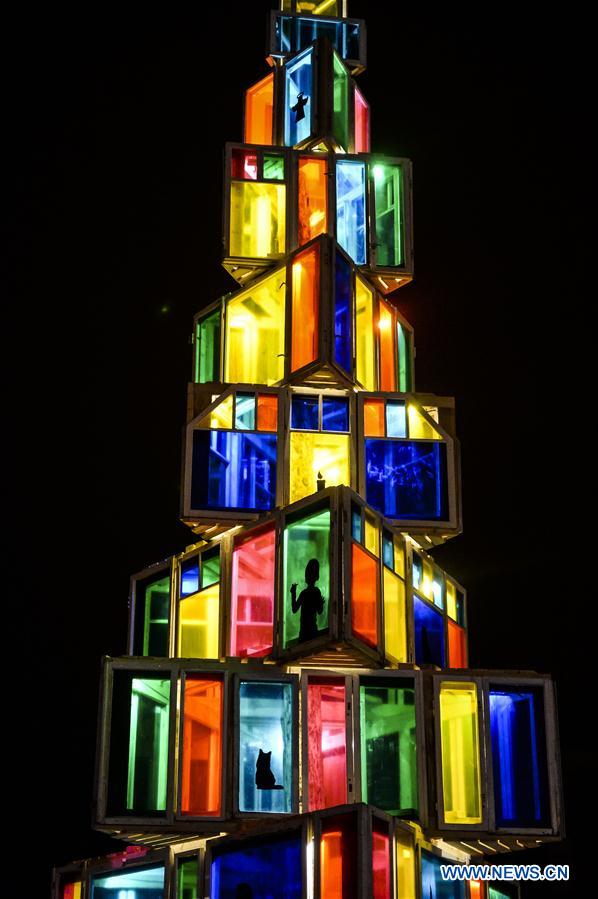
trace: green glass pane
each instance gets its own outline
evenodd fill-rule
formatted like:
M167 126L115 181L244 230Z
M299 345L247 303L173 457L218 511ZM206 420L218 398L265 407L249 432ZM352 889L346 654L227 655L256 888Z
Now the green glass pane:
M283 181L285 177L285 169L284 158L279 155L273 155L265 154L263 164L263 176L265 180L278 180Z
M126 805L127 810L140 813L146 810L165 811L166 805L168 758L170 691L170 681L166 679L146 678L132 678L129 736Z
M349 76L338 54L334 53L333 120L333 135L344 150L349 151Z
M399 383L398 388L400 392L411 392L411 369L410 346L409 336L401 324L397 322L397 343L398 365Z
M189 858L179 862L177 873L177 899L199 899L198 884L198 874L199 866L198 859L194 858Z
M236 397L235 416L235 428L243 430L255 430L255 394L238 393Z
M168 640L170 593L170 576L167 575L161 579L145 586L137 585L137 595L143 590L144 595L143 602L143 645L142 652L143 656L158 657L168 657Z
M196 326L195 347L195 379L196 383L216 382L220 380L220 351L221 329L221 315L219 309L200 319Z
M328 630L330 590L330 510L326 509L303 517L288 524L284 531L284 583L283 642L285 648L299 642L313 638Z
M204 553L201 558L201 587L204 589L220 581L220 552L219 547Z
M488 895L490 899L509 899L508 895L491 886L490 885Z
M402 236L401 193L401 183L402 171L400 165L382 164L377 163L373 168L375 192L375 201L377 264L381 266L399 266L403 264Z
M372 683L368 685L360 684L361 773L362 783L362 801L371 804L393 814L401 814L418 808L416 744L415 692L412 683L391 687Z

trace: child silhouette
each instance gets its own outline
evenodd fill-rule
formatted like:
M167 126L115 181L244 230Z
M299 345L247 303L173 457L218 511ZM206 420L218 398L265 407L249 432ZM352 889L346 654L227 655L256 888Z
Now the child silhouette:
M296 614L300 609L300 622L299 643L313 639L318 636L317 615L322 613L324 608L324 599L320 590L315 585L319 578L319 563L317 559L310 559L306 566L305 575L306 588L297 596L297 584L293 583L290 588L292 613Z

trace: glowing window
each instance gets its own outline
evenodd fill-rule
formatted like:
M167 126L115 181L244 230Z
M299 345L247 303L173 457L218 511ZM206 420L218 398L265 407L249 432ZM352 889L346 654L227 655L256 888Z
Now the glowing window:
M320 899L356 899L358 886L358 841L356 816L351 814L329 816L322 819L322 826L320 848Z
M273 885L280 883L284 891L284 899L301 899L304 895L301 834L281 835L272 834L253 840L230 844L215 848L210 872L211 888L210 899L231 899L231 897L256 897L273 896ZM247 887L243 893L243 883Z
M278 397L274 394L259 394L257 400L257 423L258 431L277 431L278 423Z
M240 148L233 148L231 158L232 167L231 168L231 174L234 179L251 180L255 181L258 177L258 157L256 151L247 150Z
M327 199L328 185L327 170L329 161L325 158L301 157L298 164L298 186L299 246L303 245L321 234L326 233L328 225L328 203Z
M262 259L278 259L286 253L286 185L270 182L241 181L235 180L230 184L230 230L229 253L230 257Z
M334 51L333 56L333 105L332 132L338 143L346 152L349 148L349 88L350 80L349 75L339 55Z
M359 90L354 87L354 102L355 106L354 110L355 122L355 153L370 153L370 112L369 105Z
M133 656L167 657L169 628L171 579L169 571L161 571L160 573L143 579L138 579L135 584L135 610L133 626Z
M337 239L342 248L346 251L356 264L363 265L367 263L366 248L366 203L365 164L360 162L337 159L336 167L337 229Z
M380 389L389 392L396 391L396 369L395 330L395 315L387 303L380 299L379 306L379 347L380 369Z
M137 867L133 870L125 870L92 876L91 883L91 899L142 899L163 899L165 886L165 870L164 865L152 867Z
M431 421L424 414L419 408L412 403L408 404L408 417L409 435L412 439L431 440L441 440L442 438L440 434Z
M245 133L244 142L249 144L272 145L273 141L273 107L274 77L271 73L247 90L245 104Z
M328 631L330 594L330 536L331 516L329 508L313 512L305 512L287 523L284 530L283 545L283 644L284 649L315 638Z
M326 486L334 486L342 484L350 486L350 440L349 435L330 433L313 433L293 431L290 436L289 486L291 503L317 492L319 482L324 481Z
M338 251L336 255L335 278L334 311L334 361L348 373L352 373L352 361L353 355L351 317L352 285L352 269L350 264Z
M440 688L440 713L443 797L445 822L449 824L477 824L482 822L481 803L480 761L477 692L476 683L442 681Z
M187 816L218 816L222 813L221 802L223 719L223 682L221 677L194 674L186 676L184 691L184 710L181 746L182 759L181 814Z
M402 240L402 169L400 165L394 164L383 164L377 163L373 168L375 195L376 258L377 265L392 267L404 265L404 258Z
M368 399L364 401L364 431L366 437L385 437L385 401L382 399Z
M318 359L318 338L320 291L320 246L313 246L296 256L292 266L292 321L291 344L291 370L295 371Z
M291 414L291 428L298 430L302 430L319 431L319 408L320 404L318 395L310 394L297 394L292 397Z
M413 599L414 617L415 661L417 665L435 665L439 667L444 667L445 657L444 619L442 615L426 602L415 595Z
M64 884L62 888L62 894L61 899L81 899L81 895L82 885L81 881L77 881Z
M307 712L309 724L308 747L308 790L310 811L345 804L347 800L346 720L345 693L344 679L326 679L310 678L307 687Z
M196 383L216 382L220 380L221 311L218 309L199 319L196 326L195 341L195 379Z
M179 859L177 866L177 886L176 899L199 899L199 862L197 856Z
M378 633L377 612L379 592L379 564L377 560L367 553L354 542L351 548L351 581L352 585L351 600L352 633L373 648L377 648L378 640Z
M356 375L357 379L365 389L373 391L377 389L376 364L376 349L374 337L374 292L361 278L356 277L356 307L355 311L356 329Z
M411 340L408 332L401 323L397 321L397 336L398 376L398 388L400 392L410 392L412 388L411 377Z
M397 860L397 896L401 899L417 899L416 881L417 877L416 870L416 859L413 838L397 829L395 833Z
M446 445L434 442L365 438L366 502L389 519L402 520L408 519L423 520L446 520L448 516L448 495Z
M220 588L218 583L211 586L181 600L179 604L178 645L177 656L181 658L210 659L215 659L219 657L219 627L220 605Z
M285 178L285 162L283 156L276 154L264 154L263 161L263 176L264 180L272 180L283 181Z
M224 376L226 382L270 385L284 378L285 302L285 271L278 271L226 301L226 329L225 333L226 353Z
M422 849L421 856L422 888L421 895L427 897L442 897L442 899L466 899L466 881L445 881L442 876L441 865L445 863L444 859Z
M391 873L390 838L388 830L380 820L374 818L372 829L372 863L373 885L373 899L391 899Z
M293 689L291 683L263 681L257 682L241 681L239 685L239 744L238 748L239 770L239 786L238 803L240 812L287 813L293 811L293 748L295 737L293 730L293 714L294 710Z
M467 668L467 663L466 634L464 630L453 622L448 620L448 634L449 668Z
M254 393L237 393L235 401L235 428L241 430L255 430L256 426L256 398Z
M269 527L235 539L232 561L230 655L242 657L263 657L272 652L275 579L275 527Z
M387 660L397 663L407 662L407 625L405 585L402 579L397 576L385 566L383 572L384 608L385 654Z
M308 138L312 131L312 110L313 76L312 67L313 51L311 48L301 54L285 66L285 102L284 141L286 146L296 146Z

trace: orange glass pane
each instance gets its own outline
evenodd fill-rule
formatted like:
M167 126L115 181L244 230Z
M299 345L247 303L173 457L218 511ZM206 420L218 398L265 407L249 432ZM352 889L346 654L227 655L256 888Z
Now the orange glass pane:
M327 159L300 158L299 162L298 175L298 187L299 193L298 210L299 220L298 224L299 236L299 245L303 245L327 230Z
M346 735L345 687L344 681L317 681L309 682L307 691L308 705L307 725L308 729L308 779L309 811L345 804L347 800Z
M395 339L395 327L394 316L390 308L384 301L380 300L379 313L380 357L380 390L385 391L396 391L396 362Z
M370 153L370 115L369 106L360 92L355 87L355 153Z
M373 899L390 899L391 891L390 839L388 833L384 833L377 830L375 824L372 836L372 856L373 878Z
M258 431L276 431L278 420L278 397L273 394L258 394L257 403L257 427Z
M357 873L357 838L354 815L343 815L323 820L320 846L320 899L354 899L357 895L358 882Z
M449 664L449 668L467 668L467 663L466 631L452 621L448 621Z
M320 251L317 245L298 255L292 266L292 335L291 368L293 372L314 360L318 357L318 335Z
M182 745L182 780L181 811L182 815L203 816L220 816L221 810L223 687L222 679L198 675L188 677L185 682Z
M385 402L381 399L369 399L364 401L364 431L366 437L385 437Z
M246 91L245 114L245 143L265 145L272 145L274 76L272 72L262 80L251 87Z
M470 899L484 899L485 894L483 882L477 881L469 881L469 895Z
M353 634L361 639L369 645L376 648L378 643L377 610L379 589L378 580L378 562L364 551L359 545L352 543L352 581L351 602L352 628Z

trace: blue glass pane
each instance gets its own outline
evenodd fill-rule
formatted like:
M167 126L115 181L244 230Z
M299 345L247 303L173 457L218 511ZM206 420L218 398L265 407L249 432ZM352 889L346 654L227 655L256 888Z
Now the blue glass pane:
M184 597L192 594L198 592L199 588L199 558L196 556L181 563L181 577L180 596Z
M316 395L296 395L292 397L291 420L291 427L294 429L319 431L319 397Z
M548 785L542 688L527 687L509 688L501 686L490 687L489 696L491 741L496 819L498 827L544 827L549 825Z
M91 899L144 899L164 899L165 866L156 866L149 868L138 868L128 871L119 871L92 877Z
M416 596L414 597L415 661L417 665L436 665L444 668L445 653L444 620L442 615Z
M238 393L236 397L235 416L235 428L243 430L255 430L255 394Z
M466 899L466 888L465 881L448 881L443 880L440 866L447 863L447 859L442 859L423 850L421 863L422 869L422 896L426 899Z
M448 503L446 445L437 441L402 441L367 438L365 442L366 488L366 502L390 519L443 520L448 519Z
M213 430L196 430L193 435L193 447L191 501L192 509L212 509L269 510L275 506L277 438L275 434L259 434Z
M327 431L334 431L349 432L349 403L348 399L342 398L331 398L323 397L323 411L322 430Z
M302 899L303 893L302 860L301 838L299 834L278 838L271 836L262 839L261 843L254 842L241 844L234 848L223 848L216 851L211 867L211 884L210 899L294 899Z
M289 63L285 70L285 145L294 146L300 143L310 136L312 129L312 60L313 52L311 48Z
M243 812L261 812L288 813L292 811L293 757L293 693L291 683L253 682L241 682L239 688L239 809Z
M399 438L407 436L406 413L405 403L401 401L389 401L386 402L385 414L386 412L386 435L389 437Z
M351 266L344 257L336 253L335 284L334 353L335 361L350 375L352 368L351 306L352 282Z
M338 20L314 19L278 14L275 21L275 41L274 52L278 54L287 55L300 51L308 47L320 37L326 37L344 59L358 60L360 49L360 23L339 22Z
M358 542L363 544L363 527L361 511L353 506L352 511L352 538Z
M341 160L337 159L336 189L337 193L337 239L340 245L357 264L362 265L366 264L366 222L365 163Z
M383 531L383 563L389 568L394 571L394 543L392 535L388 531Z

